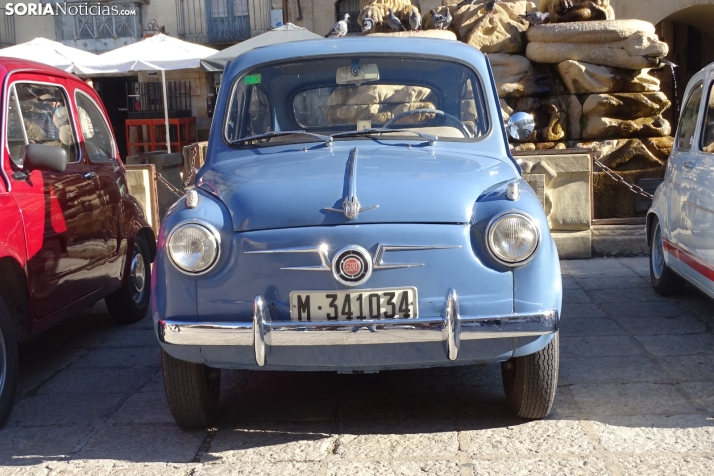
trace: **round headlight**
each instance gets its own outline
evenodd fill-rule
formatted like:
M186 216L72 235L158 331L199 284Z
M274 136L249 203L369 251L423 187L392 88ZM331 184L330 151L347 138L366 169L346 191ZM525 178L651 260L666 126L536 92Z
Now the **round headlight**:
M533 255L539 245L540 234L539 228L531 218L517 213L508 213L499 217L490 225L488 233L488 245L493 255L499 260L508 264L516 264L527 260Z
M215 263L218 253L218 242L215 235L206 227L198 224L191 223L178 226L171 234L168 241L168 249L171 259L176 266L182 270L191 273L199 273L205 271Z

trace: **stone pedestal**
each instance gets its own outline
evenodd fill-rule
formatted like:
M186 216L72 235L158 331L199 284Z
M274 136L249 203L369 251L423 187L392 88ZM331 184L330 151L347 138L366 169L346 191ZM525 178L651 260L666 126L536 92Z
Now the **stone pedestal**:
M581 231L561 232L553 231L551 232L559 254L560 259L588 259L592 257L593 241L592 231Z
M646 236L646 227L644 223L639 225L593 225L592 238L593 253L597 256L622 256L645 255L649 253Z
M587 151L560 151L554 150L549 152L514 152L523 170L525 179L533 181L539 185L543 182L544 206L548 220L560 257L564 259L591 258L591 244L592 204L591 200L592 180L592 159Z

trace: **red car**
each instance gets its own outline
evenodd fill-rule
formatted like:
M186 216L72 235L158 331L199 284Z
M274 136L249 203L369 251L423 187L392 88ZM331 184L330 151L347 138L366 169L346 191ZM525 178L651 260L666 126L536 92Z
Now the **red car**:
M126 177L104 107L96 92L82 80L51 67L34 62L0 57L0 77L2 81L2 99L0 165L0 427L6 422L12 408L18 375L17 341L25 341L104 297L112 318L121 323L136 322L144 316L150 301L150 266L156 251L155 237L138 203L128 192Z

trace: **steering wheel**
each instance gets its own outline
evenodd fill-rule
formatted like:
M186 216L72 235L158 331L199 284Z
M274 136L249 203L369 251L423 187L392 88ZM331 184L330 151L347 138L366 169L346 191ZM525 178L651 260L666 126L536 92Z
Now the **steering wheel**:
M471 138L471 133L463 122L455 116L452 115L440 110L428 108L424 108L422 109L416 109L404 112L394 117L388 121L383 125L383 128L388 128L395 122L401 119L410 115L423 113L427 113L444 116L458 123L462 133L463 133L465 138Z

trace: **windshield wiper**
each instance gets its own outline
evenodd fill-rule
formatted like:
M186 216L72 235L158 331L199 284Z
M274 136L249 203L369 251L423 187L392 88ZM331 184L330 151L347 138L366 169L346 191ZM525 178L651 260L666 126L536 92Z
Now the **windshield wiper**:
M332 142L332 137L313 133L302 130L297 130L295 131L273 131L264 133L235 140L229 143L232 145L236 145L255 140L265 139L275 137L289 135L308 135L313 137L323 142L328 143Z
M399 129L377 128L371 128L355 131L351 131L334 134L331 135L331 138L345 137L349 137L365 135L388 133L404 133L406 132L414 134L429 141L430 146L438 139L438 136L432 135L409 129Z

